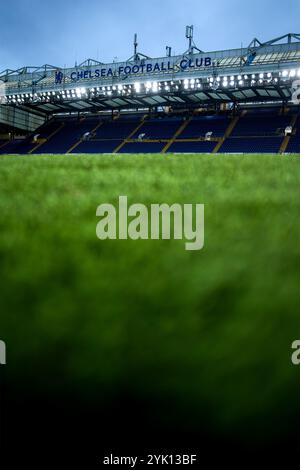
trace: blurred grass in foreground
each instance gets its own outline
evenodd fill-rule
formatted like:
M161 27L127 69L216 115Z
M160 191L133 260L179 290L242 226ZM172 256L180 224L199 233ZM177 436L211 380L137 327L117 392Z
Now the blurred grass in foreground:
M0 160L0 290L0 338L6 341L9 360L7 368L8 381L16 387L25 383L35 391L77 396L80 402L106 407L123 394L144 402L150 416L193 429L204 426L221 434L264 436L288 435L299 420L300 369L291 364L291 343L300 337L300 305L299 296L300 274L300 158L295 156L203 156L199 155L99 156L3 156ZM96 206L105 202L117 204L119 195L128 195L128 203L205 203L205 249L199 252L186 252L182 241L99 241L96 237Z

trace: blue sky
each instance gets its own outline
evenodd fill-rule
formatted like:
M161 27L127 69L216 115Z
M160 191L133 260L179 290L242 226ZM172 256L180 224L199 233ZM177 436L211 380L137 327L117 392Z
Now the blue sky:
M46 63L57 66L73 66L76 60L79 63L90 57L106 62L111 62L116 58L124 61L132 55L132 46L133 36L136 31L139 37L139 51L153 57L165 55L165 46L170 45L177 54L182 53L186 48L185 25L194 23L196 44L205 51L218 50L225 48L240 47L242 42L246 47L255 36L264 41L289 32L300 33L299 19L300 15L300 0L288 0L284 2L276 0L253 0L246 2L235 0L215 0L208 2L200 0L110 0L50 0L14 0L10 2L1 0L0 54L0 69L20 67L26 65L42 65Z

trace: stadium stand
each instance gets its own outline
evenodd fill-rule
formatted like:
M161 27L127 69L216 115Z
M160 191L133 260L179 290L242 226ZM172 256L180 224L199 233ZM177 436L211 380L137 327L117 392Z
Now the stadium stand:
M70 150L70 153L112 153L119 147L128 136L135 132L135 131L141 124L141 116L131 116L127 117L125 116L118 119L104 119L98 123L92 134L90 139L85 141L81 138L78 144Z
M218 153L278 153L281 147L284 137L285 128L290 124L292 118L288 115L278 113L281 111L276 108L272 110L267 108L260 111L256 109L244 111L241 115L230 135L225 139Z
M80 120L74 119L68 119L60 123L60 125L54 133L50 135L46 142L39 147L36 151L36 153L65 153L82 137L84 133L92 130L95 126L97 121L93 119L86 120L84 119Z
M231 137L226 139L221 148L219 153L278 153L283 139L282 137L255 137L247 138L241 137L239 138L235 137Z
M106 115L80 118L76 117L55 117L46 123L25 139L0 142L0 153L36 154L59 153L170 153L260 153L300 152L300 119L298 115L298 109L287 109L283 111L280 107L263 109L240 109L237 113L227 112L219 113L214 115L190 113L183 116L159 114L151 117L141 113L126 114L118 116ZM287 127L292 128L291 136L284 135Z
M80 142L78 146L73 150L69 153L111 153L124 141L122 140L109 139L107 140L92 140L84 142Z
M113 120L104 121L97 131L96 138L101 139L110 139L123 140L128 137L128 135L134 131L140 122L140 118L137 116L126 119L127 118L121 118Z
M143 124L140 128L131 138L138 138L139 135L144 134L144 139L171 139L181 125L182 123L182 119L174 117L176 118L160 118L145 120Z
M257 112L255 113L248 113L241 117L234 130L233 131L232 136L250 136L255 137L264 136L268 137L282 135L285 129L289 124L291 119L290 116L282 115L277 115L273 113L263 113L261 114Z
M22 153L24 152L19 152L19 148L20 142L19 140L10 140L12 141L8 141L1 146L0 149L0 154L9 154L18 153Z
M201 137L205 137L208 132L213 132L213 136L219 137L223 136L229 124L230 120L229 116L222 116L196 116L189 122L187 126L182 133L179 138L182 139L193 139Z
M8 69L1 71L0 78L5 92L0 104L0 140L6 135L12 136L12 141L0 143L0 153L39 154L63 153L67 154L86 153L138 153L159 152L163 154L172 152L251 153L274 153L300 152L299 102L297 81L300 76L300 34L290 33L264 41L254 38L247 47L203 52L193 44L193 25L186 28L190 35L188 49L178 55L168 53L165 57L153 58L139 52L134 42L134 55L124 62L103 63L91 58L74 67L59 67L47 64L39 67L26 66L15 70Z

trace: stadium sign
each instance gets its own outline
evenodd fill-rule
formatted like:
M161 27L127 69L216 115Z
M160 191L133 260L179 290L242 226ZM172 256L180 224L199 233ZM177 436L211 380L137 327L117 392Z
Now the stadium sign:
M147 74L156 73L161 73L175 71L176 69L182 71L187 71L191 69L200 69L204 67L212 67L212 61L211 57L203 57L201 58L192 59L186 58L182 58L179 62L175 64L170 61L152 62L141 61L141 63L116 66L109 66L101 68L91 69L80 69L74 70L68 74L64 74L60 69L55 72L55 83L59 84L63 82L65 78L69 79L72 81L77 82L83 80L89 80L105 78Z

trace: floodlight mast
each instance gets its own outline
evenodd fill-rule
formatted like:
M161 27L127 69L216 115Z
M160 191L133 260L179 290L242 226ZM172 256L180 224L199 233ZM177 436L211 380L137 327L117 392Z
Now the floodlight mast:
M198 48L195 44L195 43L193 39L194 31L194 26L192 25L187 25L186 28L186 33L185 35L189 42L189 46L187 51L183 54L188 55L194 54L194 51L196 51L200 53L203 53L203 51Z
M193 25L189 26L186 26L186 37L189 41L189 48L188 50L192 52L193 35Z
M138 44L137 37L137 33L135 33L134 38L134 56L135 60L138 60L138 56L137 51Z
M150 59L150 57L146 55L139 52L138 51L138 42L137 33L135 33L134 36L134 40L133 44L134 48L133 52L133 56L128 59L128 62L138 62L144 59Z

